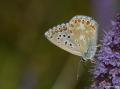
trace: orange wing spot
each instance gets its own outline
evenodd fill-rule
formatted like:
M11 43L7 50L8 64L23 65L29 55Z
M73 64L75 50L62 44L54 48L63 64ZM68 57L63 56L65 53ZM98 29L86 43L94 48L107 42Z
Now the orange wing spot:
M79 24L81 21L79 18L78 20Z
M84 24L84 20L82 20L82 24Z
M73 21L76 23L77 23L77 20Z
M91 25L91 26L95 31L95 26Z
M72 33L72 30L70 30L70 33Z

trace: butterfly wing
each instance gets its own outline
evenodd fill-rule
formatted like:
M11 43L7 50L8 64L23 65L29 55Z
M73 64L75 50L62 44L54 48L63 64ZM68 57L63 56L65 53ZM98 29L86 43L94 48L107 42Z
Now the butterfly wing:
M78 47L76 48L79 48L80 53L81 53L83 58L86 59L92 59L92 58L94 55L96 51L97 34L97 29L98 25L97 25L96 21L94 21L91 17L85 16L77 16L73 17L70 21L69 24L67 24L68 29L71 36L71 37L75 39L75 43Z
M94 21L91 17L79 15L80 16L76 16L72 18L69 22L69 23L59 25L48 30L45 34L45 35L47 38L49 40L54 44L59 47L75 55L81 56L85 59L92 59L96 51L97 35L97 30L98 25L95 20Z
M65 50L66 51L67 51L75 55L81 56L82 55L79 50L80 49L76 47L79 47L75 44L74 39L75 38L72 38L68 31L68 29L66 25L67 24L62 24L60 25L59 25L55 27L54 27L51 29L50 29L46 32L45 33L46 38L51 42L57 46Z

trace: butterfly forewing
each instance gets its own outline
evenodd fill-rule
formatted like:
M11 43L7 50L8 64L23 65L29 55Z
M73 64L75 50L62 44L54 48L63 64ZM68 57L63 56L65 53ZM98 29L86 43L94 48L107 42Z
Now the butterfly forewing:
M78 48L77 49L77 45L74 43L74 39L72 38L71 37L71 36L68 31L68 29L66 25L67 24L62 24L57 26L56 26L51 29L48 30L45 34L45 35L49 41L50 41L57 46L75 55L82 56Z

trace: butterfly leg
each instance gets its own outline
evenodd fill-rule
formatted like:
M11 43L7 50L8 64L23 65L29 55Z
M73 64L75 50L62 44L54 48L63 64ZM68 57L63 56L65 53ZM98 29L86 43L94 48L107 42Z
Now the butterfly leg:
M81 57L80 56L80 61L78 62L77 69L77 81L79 79L80 75L80 64L85 62L86 60Z
M81 61L79 61L77 67L77 80L79 80L80 74L80 65Z
M103 45L99 44L95 47L98 48L103 47L101 46Z

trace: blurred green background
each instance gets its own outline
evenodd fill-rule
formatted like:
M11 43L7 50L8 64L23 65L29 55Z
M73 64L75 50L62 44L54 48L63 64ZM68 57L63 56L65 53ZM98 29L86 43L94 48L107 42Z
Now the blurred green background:
M67 21L71 19L73 16L78 15L86 15L94 17L93 13L92 12L91 0L0 0L0 89L84 89L85 85L89 85L89 74L85 71L89 69L86 65L80 64L79 72L79 79L76 78L78 65L80 57L69 54L70 53L64 51L50 43L44 36L44 32L48 30L50 28L56 25Z

